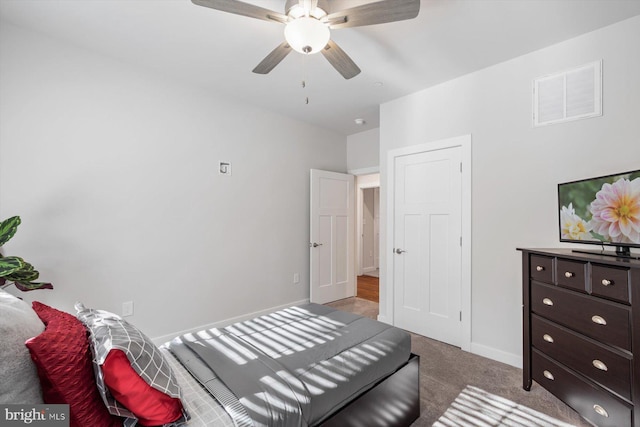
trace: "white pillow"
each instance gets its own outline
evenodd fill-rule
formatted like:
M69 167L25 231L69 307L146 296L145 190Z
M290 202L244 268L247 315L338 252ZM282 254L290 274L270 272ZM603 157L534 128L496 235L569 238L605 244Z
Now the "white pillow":
M44 331L44 325L28 303L0 289L0 379L0 404L36 404L43 403L41 389L36 367L25 344L26 340L38 335Z

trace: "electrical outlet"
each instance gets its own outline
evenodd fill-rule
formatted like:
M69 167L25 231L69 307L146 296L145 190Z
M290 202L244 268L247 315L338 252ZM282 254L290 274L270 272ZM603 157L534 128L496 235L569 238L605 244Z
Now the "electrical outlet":
M134 305L133 301L127 301L122 303L122 315L123 317L132 316L134 313Z
M298 284L300 281L300 277L299 273L294 273L293 278L293 282L294 284Z

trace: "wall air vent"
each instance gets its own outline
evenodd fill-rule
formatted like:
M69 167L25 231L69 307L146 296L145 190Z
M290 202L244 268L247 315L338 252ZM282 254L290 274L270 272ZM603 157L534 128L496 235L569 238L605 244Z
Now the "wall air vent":
M566 71L545 76L535 79L533 83L533 123L534 127L599 116L602 116L602 60Z

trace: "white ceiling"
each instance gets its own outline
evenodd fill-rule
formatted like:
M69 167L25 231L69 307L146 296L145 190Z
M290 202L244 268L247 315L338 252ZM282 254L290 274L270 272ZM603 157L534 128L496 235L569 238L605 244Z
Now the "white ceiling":
M162 74L192 83L221 96L229 96L346 135L379 126L379 104L640 14L640 0L422 0L420 15L414 20L364 27L332 30L332 39L344 49L362 70L361 74L350 80L345 80L319 55L306 56L293 52L268 75L257 75L250 71L283 40L283 25L230 14L194 5L188 0L0 0L0 19L41 32L145 68L151 73ZM244 0L269 9L283 12L285 0ZM371 0L330 0L332 11L373 1ZM364 118L366 125L356 126L354 118ZM302 89L301 80L306 80L306 88Z

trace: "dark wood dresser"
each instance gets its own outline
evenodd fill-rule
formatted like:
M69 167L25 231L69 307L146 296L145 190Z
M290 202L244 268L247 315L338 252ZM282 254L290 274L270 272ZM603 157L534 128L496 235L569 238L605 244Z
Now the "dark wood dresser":
M569 249L520 249L523 259L523 388L529 391L534 380L597 426L626 427L640 427L640 261L573 252Z

